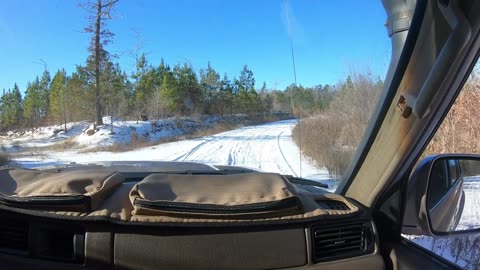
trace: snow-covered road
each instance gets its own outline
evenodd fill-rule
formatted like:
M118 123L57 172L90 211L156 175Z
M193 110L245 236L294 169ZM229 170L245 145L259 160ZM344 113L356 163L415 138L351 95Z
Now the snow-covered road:
M315 166L307 159L302 157L300 174L300 162L299 149L293 141L291 135L297 120L286 120L255 126L245 127L230 131L196 139L161 144L127 152L102 152L80 153L73 150L50 152L44 152L40 155L18 158L17 162L22 166L31 167L60 164L73 162L84 163L99 161L130 161L135 160L188 161L199 162L214 165L233 165L247 167L267 172L274 172L304 177L312 179L328 179L328 174L326 170Z

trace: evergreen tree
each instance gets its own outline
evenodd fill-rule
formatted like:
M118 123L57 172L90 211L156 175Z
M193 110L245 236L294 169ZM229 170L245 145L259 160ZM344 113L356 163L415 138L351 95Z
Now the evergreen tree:
M24 117L29 123L30 127L38 127L39 123L41 119L43 103L42 100L42 90L40 86L40 81L38 77L32 82L28 83L25 97L23 106L24 110Z
M221 99L219 92L221 85L220 80L220 76L211 66L209 62L206 70L201 68L200 73L200 83L202 90L202 103L206 113L220 113L222 110L220 103Z
M173 70L173 75L175 79L176 83L175 91L173 97L177 106L177 113L184 115L189 115L193 113L201 113L201 97L202 95L201 90L196 74L191 66L184 63L184 66L176 65Z
M11 128L20 125L22 120L22 99L20 91L16 83L15 82L13 89L6 91L4 90L2 95L0 98L0 123L2 128Z
M67 103L68 106L66 112L66 116L69 121L75 121L89 119L93 119L92 93L91 88L88 83L87 77L83 71L82 67L78 66L76 72L72 73L66 83Z
M51 79L49 71L45 69L40 79L38 87L39 87L38 91L39 105L38 103L39 108L38 109L39 119L40 121L46 118L48 114L49 110L50 102L49 100L50 96L49 90L50 92L50 83Z
M157 85L159 79L154 77L157 75L155 69L150 65L146 59L145 55L142 53L140 57L136 61L136 71L132 74L132 78L135 80L134 87L134 92L137 115L140 118L141 115L148 115L148 106L153 95L153 92Z
M113 131L113 124L116 118L113 116L123 116L125 112L120 109L121 108L120 104L125 104L125 98L128 97L127 79L118 64L114 64L111 62L107 62L103 70L101 79L102 97L102 103L103 113L110 116L110 125L112 133Z
M222 110L221 114L227 113L227 112L231 114L233 113L233 101L234 97L233 94L233 90L231 82L228 78L227 74L225 73L223 78L220 83L221 84L220 91L222 106Z
M271 111L273 107L273 100L272 95L268 92L267 87L265 82L264 82L260 91L261 105L265 113L266 112L271 112Z
M249 66L245 65L244 66L240 74L240 76L238 82L238 86L240 91L249 91L252 89L254 89L255 83L255 79L253 73L248 67Z
M176 85L174 81L173 74L170 72L164 72L160 92L164 110L169 114L175 113L178 109L177 105L178 101L178 98L176 94Z
M67 125L66 127L67 119L67 111L69 107L69 101L68 103L69 95L67 92L67 85L68 79L66 73L64 69L57 71L52 80L50 88L50 113L54 120L59 123L64 125L64 130L67 131Z

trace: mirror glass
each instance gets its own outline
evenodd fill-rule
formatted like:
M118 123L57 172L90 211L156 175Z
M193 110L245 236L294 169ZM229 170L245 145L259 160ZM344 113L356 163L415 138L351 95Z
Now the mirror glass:
M450 157L437 159L432 165L429 176L427 198L427 208L431 226L434 231L442 233L471 230L480 228L480 159L464 157Z

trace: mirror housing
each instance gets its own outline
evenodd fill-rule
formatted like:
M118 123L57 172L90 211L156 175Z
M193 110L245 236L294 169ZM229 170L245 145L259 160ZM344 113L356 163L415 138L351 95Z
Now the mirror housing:
M460 163L478 162L478 171L472 175L480 175L480 155L458 154L443 154L437 155L429 156L419 162L411 174L406 188L405 205L402 227L402 233L408 235L440 236L469 234L473 232L480 232L480 228L469 229L456 231L457 225L461 218L465 201L464 182L464 178L469 176L460 171ZM457 165L459 174L456 179L450 186L440 199L438 197L438 186L442 184L438 176L443 177L449 184L448 167L444 175L439 175L438 166L446 166L453 163ZM432 203L432 194L436 195L437 199L434 205L430 206ZM433 190L429 187L436 185ZM437 189L437 194L432 191ZM468 180L476 182L475 177L474 180Z

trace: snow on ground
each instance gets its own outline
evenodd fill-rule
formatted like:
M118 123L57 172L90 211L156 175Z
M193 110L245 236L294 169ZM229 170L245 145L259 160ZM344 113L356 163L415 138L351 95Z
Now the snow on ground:
M126 144L132 142L132 136L136 136L139 139L147 141L158 141L163 138L168 137L172 137L184 134L185 130L192 129L200 126L201 124L188 119L164 119L157 121L114 121L113 128L110 124L110 117L105 117L103 126L97 130L92 134L88 131L94 131L94 127L92 123L86 131L74 139L82 146L90 147L107 146L115 144Z
M464 177L463 189L465 194L465 202L464 209L461 216L459 223L457 226L456 230L467 230L480 228L480 176L474 176L472 177Z
M226 120L213 116L204 117L200 120L194 120L187 118L175 118L163 119L156 121L123 121L114 119L112 128L110 116L104 117L104 125L94 128L93 124L86 121L68 123L66 133L63 125L57 125L37 128L24 131L9 131L6 135L0 136L0 142L5 152L16 152L33 150L31 148L47 147L64 141L70 138L73 143L77 143L79 148L87 148L108 146L114 144L123 144L130 143L134 136L139 140L155 142L167 137L172 137L190 133L203 128L211 128L214 124Z
M17 152L23 149L28 148L51 146L52 145L64 141L68 138L78 136L84 132L90 124L86 121L77 122L67 123L67 134L64 130L64 125L56 125L44 127L40 127L35 129L29 129L25 131L10 131L5 134L7 135L0 136L0 143L3 149L9 152Z
M83 163L91 163L97 161L140 161L144 160L163 161L185 161L198 162L213 165L233 165L251 168L267 172L274 172L307 178L323 182L329 185L328 191L334 191L337 183L329 180L329 174L325 169L314 166L312 162L304 157L300 160L299 149L293 141L291 136L292 130L297 120L285 120L261 125L245 127L226 132L200 138L156 145L126 152L98 152L80 153L76 150L56 151L48 151L36 156L22 157L15 160L20 165L29 168L48 165L63 164L72 162ZM88 144L100 144L96 137L81 134L80 142L83 138L93 140ZM107 135L97 132L99 138ZM119 136L129 136L118 132ZM133 122L127 124L135 127Z

